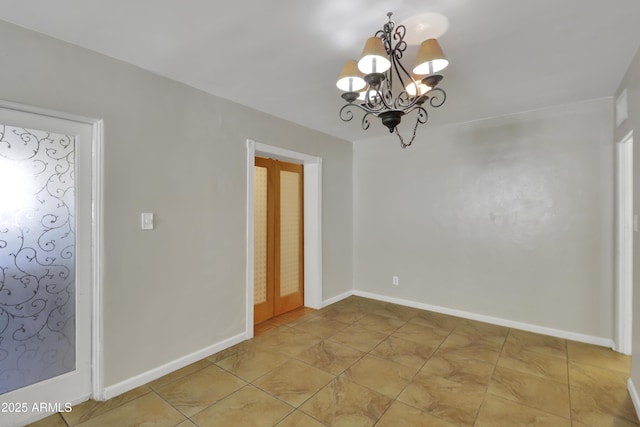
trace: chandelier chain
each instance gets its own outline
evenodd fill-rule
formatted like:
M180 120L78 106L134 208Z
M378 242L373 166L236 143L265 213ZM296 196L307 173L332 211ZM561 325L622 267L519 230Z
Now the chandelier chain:
M428 119L428 113L421 106L418 115L418 117L414 126L412 136L408 143L404 143L404 139L399 132L397 126L395 129L395 133L398 137L400 141L401 148L405 149L411 146L416 136L418 125L426 123Z

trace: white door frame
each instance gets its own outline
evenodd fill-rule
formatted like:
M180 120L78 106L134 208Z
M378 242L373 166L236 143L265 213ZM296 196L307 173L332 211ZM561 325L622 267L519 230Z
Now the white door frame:
M302 162L304 170L304 306L318 309L322 307L322 230L321 226L322 218L322 158L292 151L256 142L248 138L247 143L247 209L246 226L247 230L246 277L246 339L253 337L254 304L254 168L256 155L296 163Z
M6 101L0 100L0 108L10 109L15 111L39 115L86 124L92 127L92 167L91 236L92 243L91 258L91 281L90 285L91 301L91 395L79 397L71 404L77 404L90 398L97 400L104 400L103 349L102 301L103 231L102 185L103 175L103 120Z
M630 355L632 350L632 302L633 280L633 247L634 229L633 196L633 135L632 131L616 144L616 252L616 312L615 326L616 324L614 350L624 354Z

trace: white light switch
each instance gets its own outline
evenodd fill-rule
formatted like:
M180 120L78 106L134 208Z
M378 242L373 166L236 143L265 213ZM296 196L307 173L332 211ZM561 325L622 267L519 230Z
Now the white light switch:
M142 213L141 216L141 229L144 230L152 230L154 227L154 214L152 213Z

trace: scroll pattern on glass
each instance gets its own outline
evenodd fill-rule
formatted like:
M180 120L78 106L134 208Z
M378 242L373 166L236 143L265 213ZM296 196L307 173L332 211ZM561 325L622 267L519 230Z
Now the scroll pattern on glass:
M75 137L71 136L4 125L0 125L0 394L5 393L75 370L75 256L76 244L75 215Z

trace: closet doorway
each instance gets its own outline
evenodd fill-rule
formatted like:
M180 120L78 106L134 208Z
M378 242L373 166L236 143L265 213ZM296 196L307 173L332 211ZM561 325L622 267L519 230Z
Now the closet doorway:
M256 157L254 169L254 325L274 317L300 307L304 304L304 229L303 214L304 198L303 165L268 158Z

